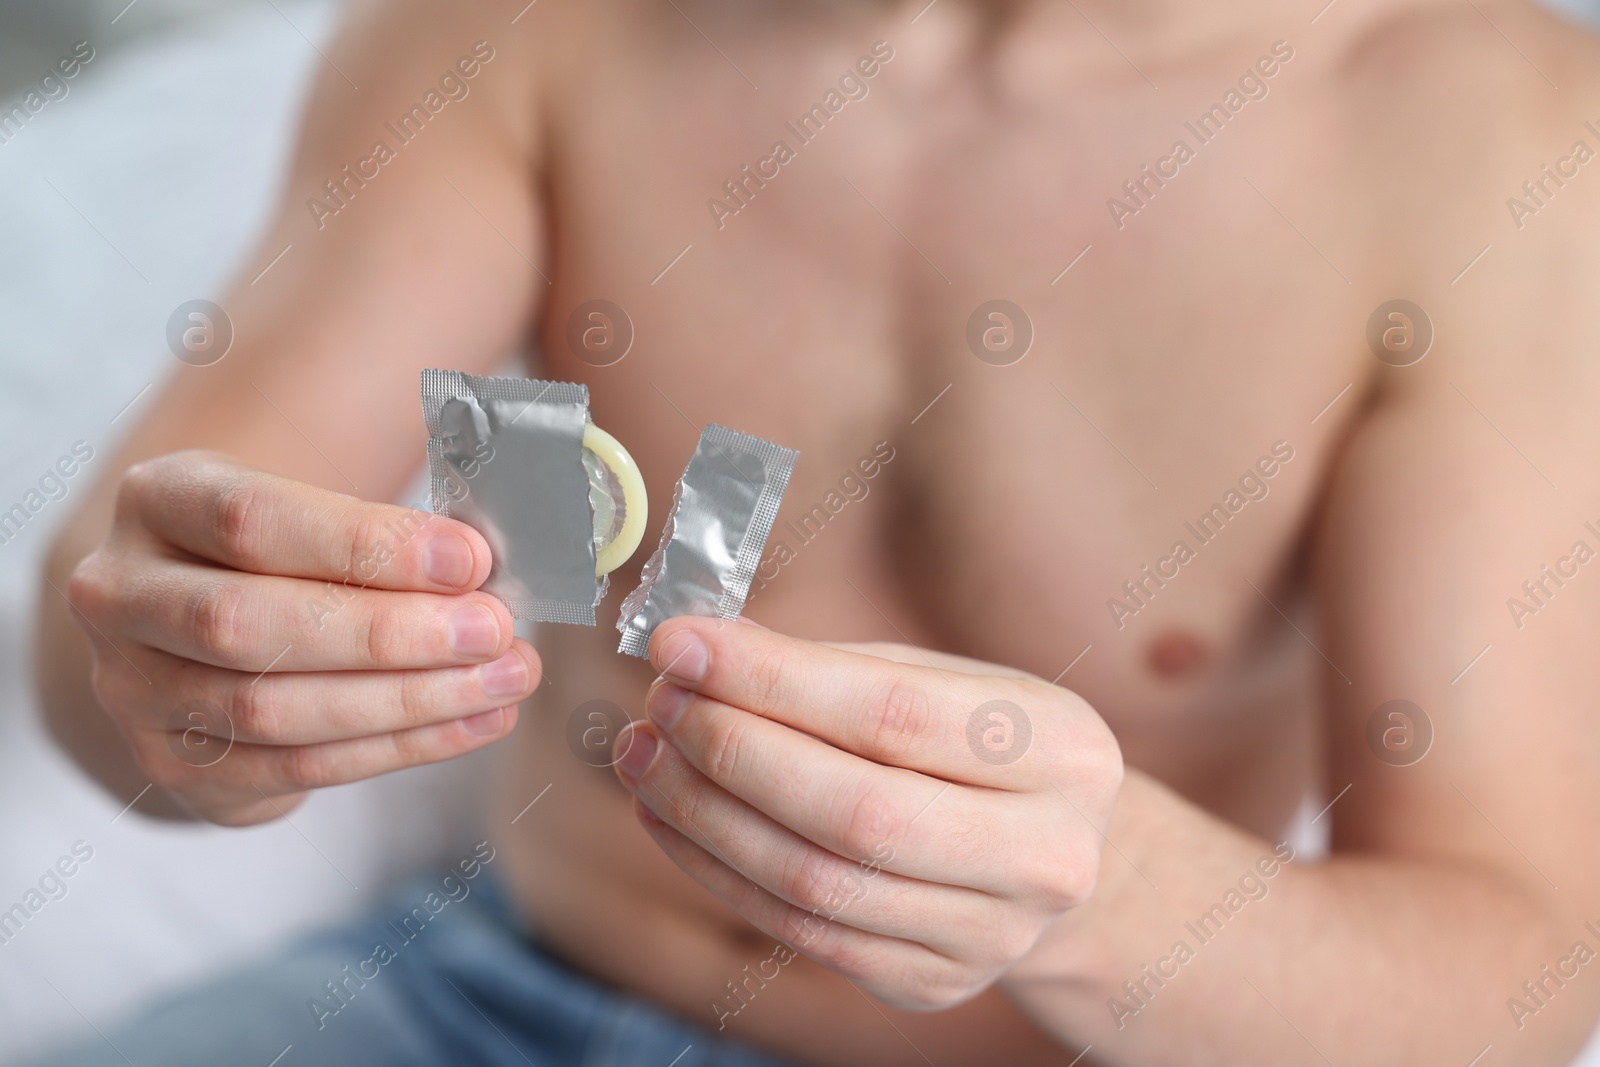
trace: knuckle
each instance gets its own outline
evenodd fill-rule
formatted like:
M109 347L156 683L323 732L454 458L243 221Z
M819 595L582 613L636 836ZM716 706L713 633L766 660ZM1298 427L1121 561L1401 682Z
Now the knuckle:
M823 931L821 921L804 909L797 907L787 908L780 924L782 941L802 951L815 960L822 961L822 950L825 946L822 936Z
M358 508L355 512L350 527L348 548L349 554L342 569L352 583L362 587L375 580L381 567L387 563L390 552L383 528L368 508Z
M764 714L770 713L781 704L786 688L788 668L784 651L779 647L770 644L751 658L746 668L746 687L753 706L749 710Z
M247 635L241 617L246 594L242 585L234 581L224 581L212 585L195 594L191 607L193 637L202 653L214 662L226 665L237 663L248 647Z
M425 730L402 730L389 734L395 769L430 763L440 758L438 747L438 732Z
M366 609L363 613L364 623L361 639L361 650L371 666L384 666L399 661L399 651L404 647L406 636L414 624L409 625L400 612L394 608L387 597L367 597Z
M875 974L875 963L872 951L849 937L831 937L824 934L816 938L810 954L832 970L859 983L871 980ZM814 923L821 921L807 916Z
M105 607L110 594L110 586L101 551L97 550L78 562L68 576L65 592L70 605L87 616L94 617L104 614Z
M999 969L1003 969L1025 956L1034 948L1042 931L1032 925L1015 921L1001 921L984 943L987 949L985 962Z
M710 726L707 732L705 754L705 772L708 777L720 783L732 782L744 765L744 749L748 741L748 732L730 717L726 720Z
M256 569L266 562L266 551L262 540L265 524L262 517L263 506L259 490L248 477L239 476L230 479L217 490L212 507L212 519L214 540L221 552L244 569Z
M1091 897L1098 880L1099 854L1092 849L1058 849L1046 856L1035 868L1029 881L1030 896L1047 910L1059 912L1080 906Z
M705 824L710 800L708 793L701 782L692 780L691 783L675 788L657 789L658 796L665 800L668 810L662 813L664 817L680 819L680 828L694 836L694 829ZM659 762L648 773L655 773Z
M791 903L809 912L826 909L836 894L836 887L839 881L835 866L822 851L801 847L789 860L781 882Z
M928 734L932 727L934 714L928 695L921 687L896 674L879 683L869 698L866 719L869 733L866 742L872 749L864 755L885 757L903 753L907 745Z
M1090 754L1091 766L1097 773L1097 783L1103 792L1108 791L1113 795L1120 790L1124 779L1125 767L1119 743L1111 730L1096 716L1098 728L1095 732L1098 741L1087 746Z
M832 966L840 939L831 936L829 919L797 907L789 910L783 922L785 940L819 962Z
M1067 731L1065 742L1051 747L1071 756L1074 773L1103 772L1107 778L1120 784L1123 771L1122 753L1115 734L1093 706L1076 694L1064 693L1067 701L1062 714L1055 718Z
M422 671L406 671L399 674L395 683L394 700L398 708L401 722L404 726L419 725L431 719L431 714L438 701L433 682L433 673Z
M1068 879L1064 883L1069 900L1068 906L1075 907L1087 902L1093 895L1098 884L1098 876L1101 863L1101 855L1097 850L1087 849L1074 867L1074 876Z
M860 790L851 802L841 837L841 843L847 858L857 859L877 855L884 843L900 840L905 828L905 821L898 806L882 791L867 787Z
M273 682L269 677L257 679L241 678L235 685L227 710L235 731L262 744L282 743L284 727Z
M136 513L142 501L147 498L163 478L169 462L165 456L134 463L123 474L118 483L116 505L118 513Z
M322 746L304 745L285 748L279 755L281 777L284 784L295 790L318 789L330 781L330 766Z

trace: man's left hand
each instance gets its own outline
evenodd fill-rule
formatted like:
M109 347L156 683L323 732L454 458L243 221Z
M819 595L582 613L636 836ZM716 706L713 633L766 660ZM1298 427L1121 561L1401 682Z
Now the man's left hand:
M1039 679L982 663L896 645L831 646L788 637L747 622L681 617L660 625L651 642L651 661L662 674L647 696L648 720L633 723L616 741L617 769L649 834L682 869L757 927L893 1005L924 1010L944 1009L979 993L1026 955L1056 918L1087 900L1096 886L1101 848L1123 775L1119 749L1108 727L1080 697Z

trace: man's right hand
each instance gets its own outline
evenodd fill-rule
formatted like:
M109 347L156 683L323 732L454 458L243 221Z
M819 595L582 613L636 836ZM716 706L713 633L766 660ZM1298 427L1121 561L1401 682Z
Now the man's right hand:
M541 676L540 658L528 643L513 637L510 613L496 597L475 590L490 574L490 548L479 534L459 521L361 500L250 469L216 453L182 452L138 464L122 478L111 534L74 569L66 592L92 648L94 690L148 777L204 818L233 826L265 821L288 811L310 790L461 755L506 735Z

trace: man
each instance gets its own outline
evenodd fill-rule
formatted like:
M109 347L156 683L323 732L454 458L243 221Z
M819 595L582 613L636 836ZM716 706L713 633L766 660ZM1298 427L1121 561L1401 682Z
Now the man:
M303 1062L817 1063L822 1064L1566 1063L1593 1026L1600 866L1593 854L1596 667L1585 622L1597 609L1593 332L1586 306L1600 275L1600 48L1528 4L1357 0L1289 11L1267 0L728 4L716 0L490 3L465 11L414 1L360 7L327 58L279 216L240 284L224 301L238 339L221 363L180 371L52 554L38 667L55 734L103 783L149 815L251 825L286 813L310 790L505 742L487 826L496 852L486 904L376 978L367 928L178 1000L66 1062L208 1063L290 1051ZM422 456L417 370L438 364L486 374L531 334L540 376L588 383L596 420L631 447L662 502L701 425L713 419L799 449L802 456L744 625L689 618L662 626L645 667L617 656L610 628L541 627L535 652L485 593L489 546L465 526L388 507ZM628 709L612 771L567 744L572 719L594 700ZM222 761L186 760L180 736L198 706L203 728L236 738ZM1321 864L1288 838L1297 817L1334 846Z

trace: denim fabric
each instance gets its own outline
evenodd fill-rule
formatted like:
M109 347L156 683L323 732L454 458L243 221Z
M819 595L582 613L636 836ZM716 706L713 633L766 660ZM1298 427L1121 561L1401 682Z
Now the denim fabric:
M643 1000L615 991L553 959L514 919L501 889L485 870L462 899L449 901L434 915L422 904L438 882L411 883L394 894L376 915L308 938L275 956L165 998L124 1023L39 1059L29 1067L309 1067L485 1065L493 1067L794 1067L679 1018Z

